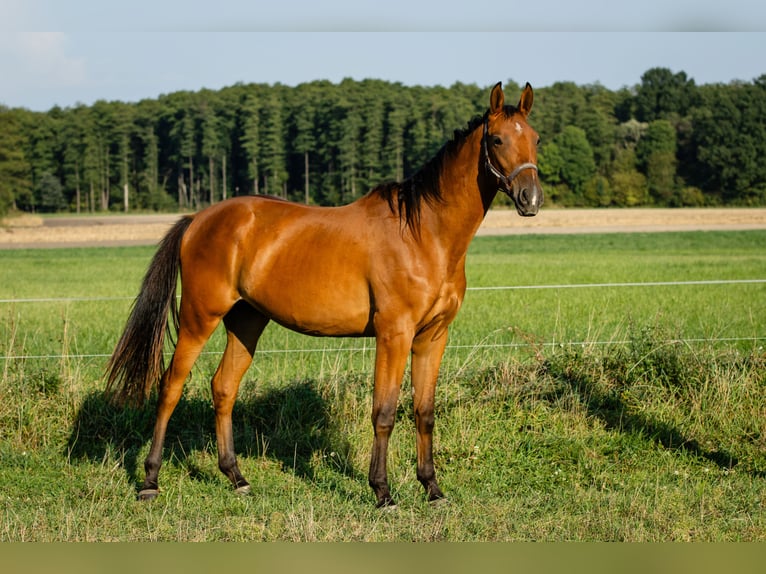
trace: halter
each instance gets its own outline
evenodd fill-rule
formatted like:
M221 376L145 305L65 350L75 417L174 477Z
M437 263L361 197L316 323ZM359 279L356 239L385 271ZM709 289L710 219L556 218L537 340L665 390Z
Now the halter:
M521 171L528 169L533 169L538 172L536 164L529 162L521 164L514 169L507 177L502 172L492 165L488 151L487 143L488 135L488 128L489 118L486 116L483 127L482 147L485 160L485 168L489 170L493 175L499 179L502 185L502 190L507 194L512 197L512 191L511 186L514 179L518 176Z

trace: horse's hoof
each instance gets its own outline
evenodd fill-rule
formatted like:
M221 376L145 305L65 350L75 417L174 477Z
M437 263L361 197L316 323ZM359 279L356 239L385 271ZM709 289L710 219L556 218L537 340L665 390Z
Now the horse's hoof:
M429 506L434 507L439 507L444 506L449 504L449 499L445 498L447 497L442 496L437 498L431 499L429 501Z
M137 497L139 501L149 501L155 499L159 493L158 489L144 489L139 492Z
M251 494L251 487L248 483L244 485L236 488L235 491L236 494L242 496L246 496Z
M380 509L387 512L397 510L397 505L392 498L387 497L377 503L376 508Z

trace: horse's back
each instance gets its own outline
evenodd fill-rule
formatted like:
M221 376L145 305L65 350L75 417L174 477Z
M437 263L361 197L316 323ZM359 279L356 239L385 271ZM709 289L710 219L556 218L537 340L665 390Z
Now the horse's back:
M239 299L244 299L265 315L285 326L304 333L332 336L370 336L375 334L374 315L383 311L387 321L406 321L420 326L442 315L454 316L464 289L464 276L460 270L452 278L438 248L412 236L386 203L369 194L354 203L339 207L313 207L262 196L240 197L216 204L196 215L182 246L182 282L184 293L203 293L210 306L221 300L217 311L222 314Z

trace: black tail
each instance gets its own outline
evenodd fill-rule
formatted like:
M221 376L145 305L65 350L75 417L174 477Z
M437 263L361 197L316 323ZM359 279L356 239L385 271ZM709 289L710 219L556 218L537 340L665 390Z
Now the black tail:
M180 266L180 245L185 232L192 221L191 215L179 220L164 237L145 275L140 292L134 303L124 331L108 363L106 391L112 401L120 406L129 403L141 405L164 371L164 346L165 334L171 331L168 318L172 313L174 327L177 333L179 320L176 299L176 289Z

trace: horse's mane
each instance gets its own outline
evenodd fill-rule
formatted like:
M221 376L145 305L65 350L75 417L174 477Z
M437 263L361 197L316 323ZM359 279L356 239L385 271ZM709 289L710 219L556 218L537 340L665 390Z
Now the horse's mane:
M397 214L402 222L416 235L420 226L420 219L422 204L435 205L443 200L439 183L439 177L445 158L453 154L471 133L484 122L489 112L482 115L478 115L471 119L465 128L455 130L452 139L445 143L439 151L413 175L401 182L386 182L373 189L371 193L377 195L387 201L392 213ZM516 108L512 106L505 106L504 110L508 118L516 112Z

